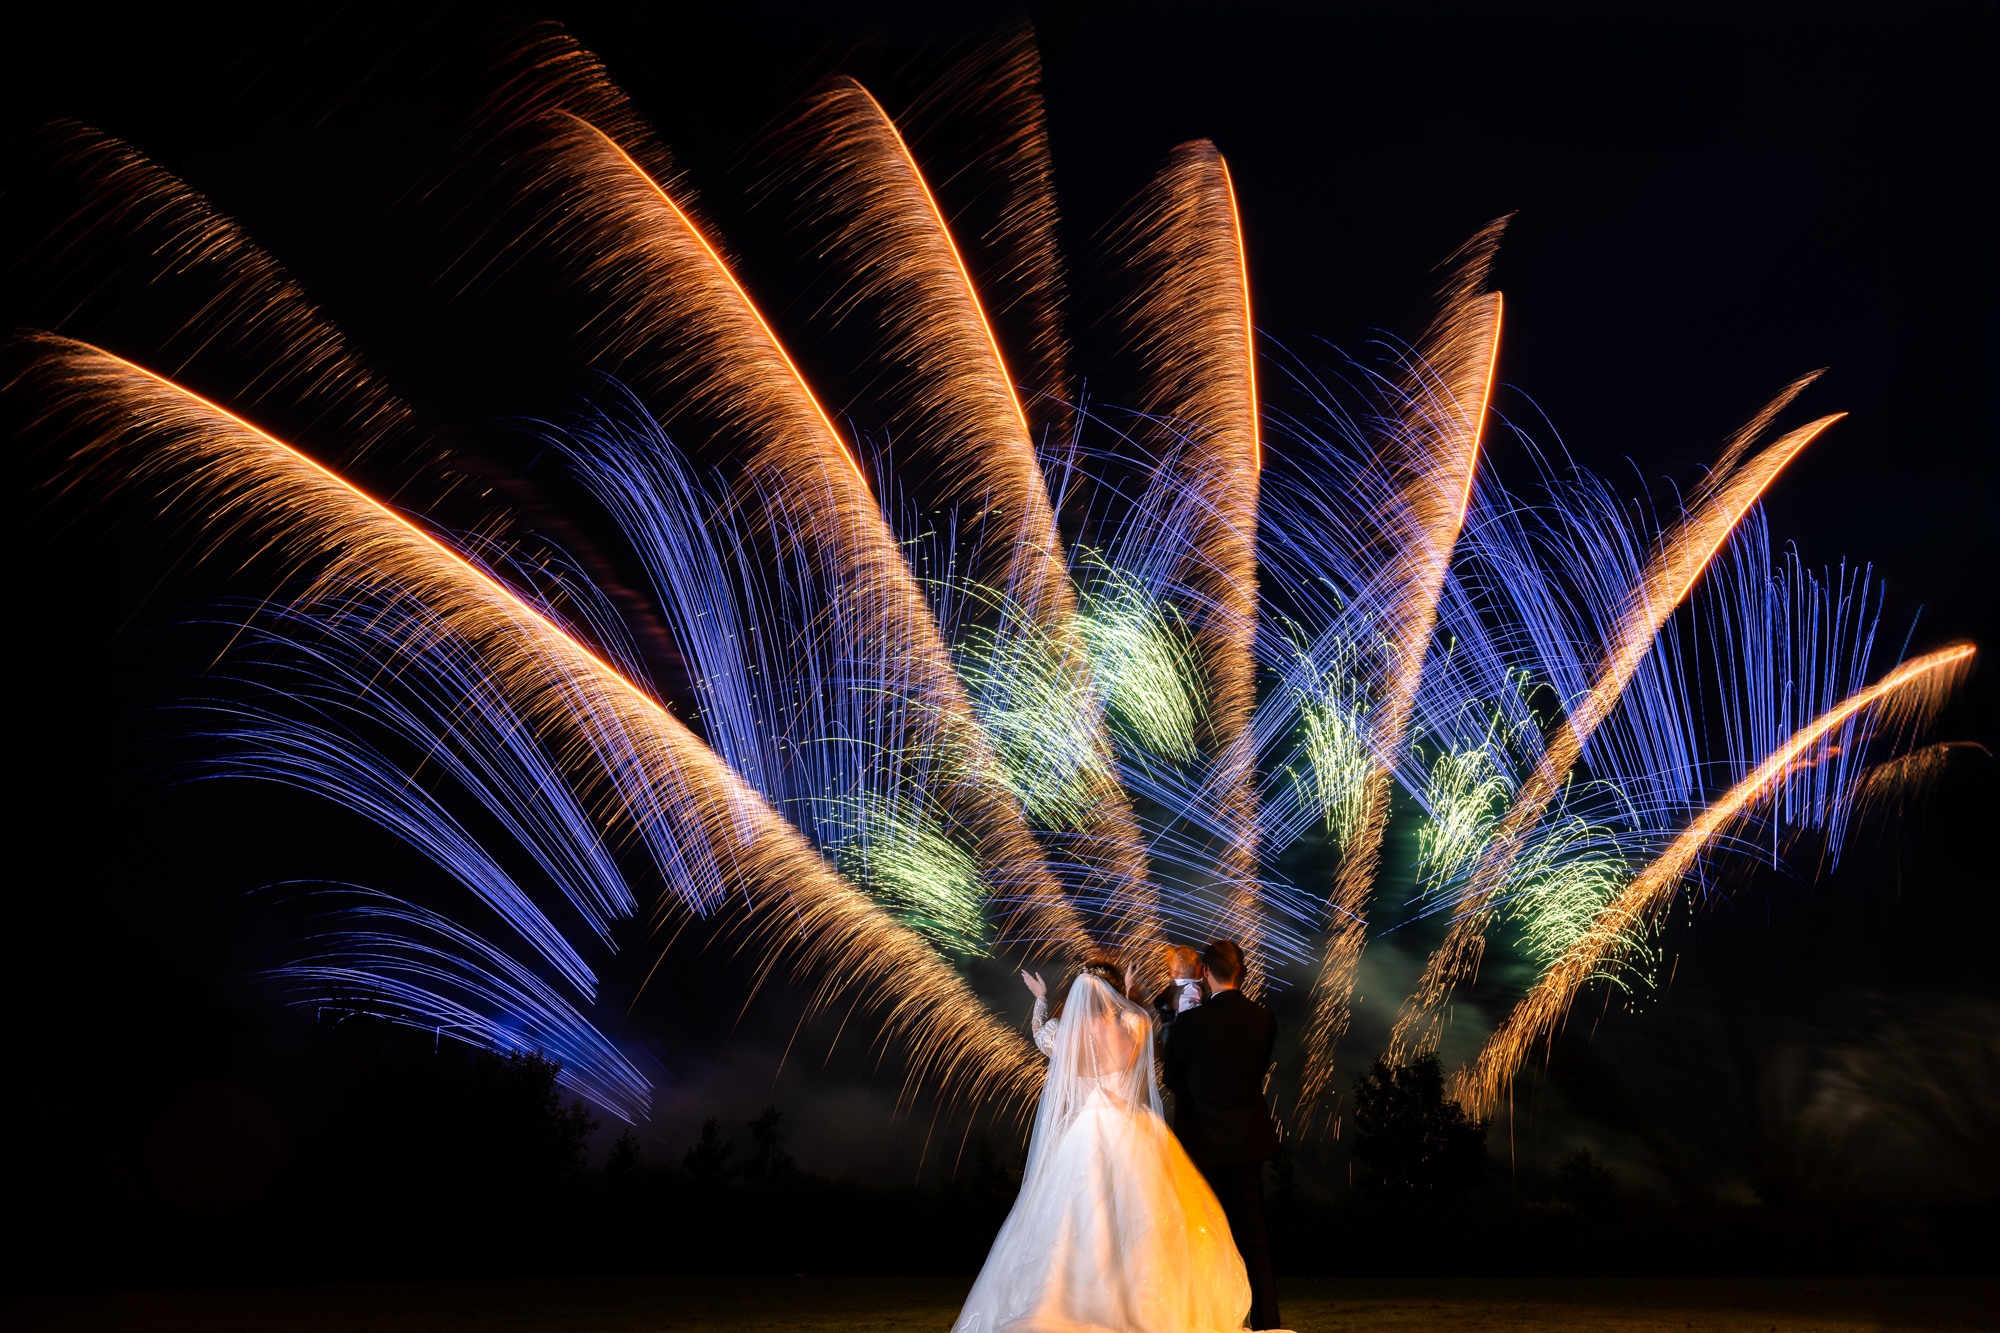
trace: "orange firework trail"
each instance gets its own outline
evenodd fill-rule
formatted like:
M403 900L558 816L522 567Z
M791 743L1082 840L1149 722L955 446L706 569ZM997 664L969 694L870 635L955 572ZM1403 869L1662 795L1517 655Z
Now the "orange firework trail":
M1740 456L1741 444L1733 441L1682 522L1657 544L1653 557L1634 590L1595 680L1557 729L1488 842L1459 901L1445 943L1431 955L1416 993L1404 1006L1390 1041L1389 1058L1395 1062L1435 1045L1439 1020L1457 986L1476 973L1493 904L1528 836L1558 793L1593 733L1616 706L1667 619L1684 602L1725 541L1783 468L1843 413L1822 418L1789 433L1732 473L1724 471ZM1814 377L1795 382L1751 424L1759 430Z
M712 875L701 896L717 901L745 896L750 912L738 928L770 958L789 953L799 974L818 976L822 1002L849 987L913 1053L912 1078L934 1079L953 1093L1019 1105L1036 1092L1039 1072L1021 1036L995 1022L961 977L918 937L828 868L819 854L651 696L489 574L318 463L217 405L138 365L88 345L44 335L35 372L48 386L43 424L82 440L78 466L98 470L132 456L138 473L169 481L177 500L231 516L226 530L210 524L210 538L249 537L283 552L289 564L319 564L315 589L359 583L420 601L432 617L475 646L497 687L509 693L573 766L601 775L606 797L634 824L685 849L700 848Z
M811 156L816 207L824 209L834 229L833 245L849 262L855 284L846 304L870 300L883 304L883 360L906 369L898 388L902 449L921 451L921 467L947 483L953 496L999 515L1010 528L999 567L983 573L985 582L1010 589L1039 619L1051 623L1074 610L1047 497L1023 408L960 251L908 146L876 99L856 82L845 78L833 80L812 95L788 132L794 148Z
M1671 903L1676 889L1704 851L1756 805L1773 794L1794 764L1811 761L1811 753L1830 734L1867 710L1879 706L1878 725L1891 725L1897 716L1914 716L1934 707L1970 665L1975 646L1960 643L1905 662L1875 684L1859 691L1802 728L1688 826L1659 858L1634 878L1597 917L1586 934L1555 963L1487 1041L1473 1067L1456 1075L1453 1094L1476 1116L1495 1107L1533 1045L1551 1036L1582 986L1615 961L1642 929Z
M716 387L717 395L738 401L755 396L749 385L761 381L765 391L805 400L813 425L806 437L823 452L829 443L854 473L857 482L865 489L867 480L853 454L763 316L721 256L664 187L645 174L639 164L609 136L581 117L569 117L586 136L593 136L603 151L618 159L633 176L651 188L661 206L699 250L702 261L693 261L687 266L704 268L727 287L727 295L706 303L711 310L741 313L755 326L755 333L737 329L737 337L726 339L725 350L738 356L721 358L730 368L749 372L745 382ZM788 403L794 423L798 415L798 403ZM648 267L671 269L681 266L655 262ZM768 364L759 366L759 361L777 361L783 372Z
M1140 399L1147 441L1170 465L1191 509L1179 525L1184 550L1169 578L1194 640L1195 668L1207 706L1196 743L1218 760L1209 785L1217 793L1224 846L1216 869L1231 898L1208 927L1213 935L1237 938L1255 960L1259 931L1254 754L1245 730L1255 701L1256 551L1260 429L1253 326L1239 212L1228 164L1210 141L1181 144L1140 201L1121 247L1137 274L1138 290L1125 312L1130 350L1146 376Z
M1064 283L1056 230L1058 213L1045 119L1040 96L1041 68L1031 26L1023 23L994 42L971 51L933 85L906 104L897 120L915 157L930 156L933 142L952 158L980 162L980 190L941 212L980 280L974 283L1016 389L1015 395L1037 440L1045 428L1067 435L1070 406L1069 350L1062 317Z
M1043 855L1007 792L981 779L993 762L923 596L846 443L742 284L667 182L654 178L643 163L666 161L593 60L563 34L544 37L491 115L506 124L529 123L539 131L522 155L533 189L555 197L544 209L546 221L527 236L573 267L573 286L597 294L605 314L585 329L592 362L672 407L662 419L704 410L747 447L746 479L755 483L758 503L792 521L787 537L809 548L817 565L834 573L841 603L868 617L867 637L896 644L934 734L909 737L910 749L961 756L960 777L937 791L953 818L971 832L990 878L1009 884L1010 914L1036 938L1061 941L1078 958L1094 948L1090 935L1043 865ZM624 144L570 107L581 108L624 130Z
M1977 750L1991 759L1991 751L1977 742L1958 741L1934 743L1873 767L1856 787L1852 803L1858 809L1878 808L1900 815L1906 806L1933 786L1941 778L1953 750Z
M903 368L894 398L903 414L898 449L935 491L923 508L956 508L976 514L972 579L1003 590L1005 603L1042 639L1059 689L1082 713L1072 724L1093 734L1092 750L1107 751L1089 688L1088 666L1074 631L1075 599L1053 513L1023 408L961 252L907 143L875 97L852 79L835 78L813 93L786 132L788 150L806 157L815 204L832 226L831 249L845 260L854 280L845 305L866 301L880 308L885 363ZM1078 777L1089 785L1082 837L1067 844L1103 899L1115 905L1117 935L1132 969L1153 968L1161 931L1129 798L1092 763Z
M1497 358L1502 319L1502 296L1482 290L1505 219L1492 222L1469 242L1432 333L1423 345L1407 391L1402 435L1408 446L1410 480L1403 490L1400 534L1388 576L1392 592L1380 632L1389 657L1367 732L1368 769L1363 781L1359 820L1345 845L1329 901L1329 940L1316 983L1299 1104L1310 1117L1330 1086L1334 1049L1346 1028L1355 974L1366 939L1365 907L1375 881L1389 813L1394 756L1402 751L1449 563L1468 510Z
M216 213L203 197L117 139L73 122L58 121L29 137L23 148L51 177L67 184L57 216L46 219L47 239L25 248L16 270L48 288L47 304L73 317L100 298L83 258L95 247L124 248L130 237L142 236L154 267L146 281L206 286L208 293L197 310L159 342L154 353L169 373L197 383L228 377L243 361L261 367L260 373L232 385L237 396L254 410L296 422L299 435L351 466L389 442L442 459L442 450L412 441L412 412L354 357L339 329L321 317L298 285L231 220ZM432 485L422 498L435 502L447 488Z

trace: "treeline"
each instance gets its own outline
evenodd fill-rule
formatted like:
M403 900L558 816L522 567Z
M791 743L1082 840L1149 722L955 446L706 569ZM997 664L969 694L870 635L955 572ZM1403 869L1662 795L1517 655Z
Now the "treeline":
M633 1133L623 1134L596 1168L586 1161L585 1144L595 1125L583 1104L562 1098L558 1065L539 1056L441 1050L429 1059L404 1062L355 1085L327 1121L327 1136L269 1213L304 1220L317 1234L312 1268L323 1274L401 1276L617 1272L775 1274L865 1272L957 1273L975 1270L1012 1199L1015 1181L986 1150L966 1174L939 1187L884 1188L802 1172L784 1148L783 1115L773 1106L731 1134L713 1117L679 1160L649 1161Z
M940 1185L885 1187L804 1172L784 1149L783 1119L776 1107L736 1127L711 1120L698 1140L670 1160L649 1160L628 1132L598 1164L587 1159L594 1116L559 1088L559 1065L533 1054L497 1055L362 1018L305 1027L274 1019L185 984L158 992L160 1025L130 1044L122 1064L57 1050L66 1068L19 1060L8 1070L8 1215L23 1222L5 1264L14 1287L101 1287L367 1280L566 1273L973 1273L1013 1199L1019 1181L988 1145L974 1145L960 1174Z
M802 1172L783 1149L782 1116L772 1107L743 1129L754 1147L741 1152L715 1119L679 1162L649 1162L628 1133L595 1168L585 1154L596 1121L582 1104L563 1099L557 1063L532 1054L498 1055L445 1044L433 1052L371 1052L315 1106L291 1105L281 1117L270 1100L240 1082L208 1083L172 1100L120 1163L95 1163L95 1179L54 1169L15 1180L10 1215L31 1221L12 1255L16 1286L204 1285L598 1273L967 1273L976 1271L1019 1183L982 1144L962 1175L940 1186L888 1188Z
M592 1114L560 1091L557 1065L533 1055L495 1056L359 1019L310 1029L273 1028L248 1012L187 993L173 1015L182 1048L154 1062L71 1064L77 1077L58 1084L45 1069L16 1064L9 1086L12 1162L9 1215L19 1223L9 1257L15 1287L309 1282L529 1274L684 1273L767 1275L850 1273L973 1274L1020 1187L1019 1145L974 1144L957 1176L938 1185L886 1187L803 1171L786 1150L784 1115L774 1106L740 1123L711 1119L684 1150L657 1161L625 1133L600 1163L588 1160ZM1982 1270L1991 1257L1992 1207L1914 1216L1868 1203L1790 1208L1634 1193L1589 1152L1572 1153L1552 1175L1524 1179L1444 1092L1436 1061L1376 1068L1355 1085L1343 1140L1289 1148L1268 1170L1274 1261L1280 1274L1743 1273Z
M1572 1150L1551 1173L1524 1187L1507 1163L1490 1161L1486 1125L1471 1120L1445 1093L1445 1076L1434 1054L1391 1069L1380 1060L1354 1085L1347 1142L1286 1149L1274 1164L1270 1219L1275 1270L1293 1275L1759 1275L1913 1271L1988 1272L2000 1215L1993 1203L1936 1208L1920 1214L1868 1199L1781 1205L1731 1201L1692 1191L1674 1198L1632 1191L1588 1149Z

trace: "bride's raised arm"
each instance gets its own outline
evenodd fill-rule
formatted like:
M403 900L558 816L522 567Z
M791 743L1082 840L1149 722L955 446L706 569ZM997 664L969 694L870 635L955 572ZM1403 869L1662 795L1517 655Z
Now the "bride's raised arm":
M1059 1028L1059 1020L1048 1019L1048 1004L1045 983L1039 974L1030 974L1024 970L1020 975L1035 999L1031 1021L1031 1029L1036 1046L1045 1057L1052 1057Z

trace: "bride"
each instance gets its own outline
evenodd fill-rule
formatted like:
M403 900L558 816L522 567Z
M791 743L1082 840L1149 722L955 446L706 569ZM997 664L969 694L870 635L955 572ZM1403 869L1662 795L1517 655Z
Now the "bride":
M1059 1019L1047 1019L1046 987L1039 976L1021 974L1034 996L1034 1036L1051 1061L1034 1126L1021 1189L954 1326L955 1333L1216 1333L1241 1329L1252 1300L1245 1271L1217 1198L1165 1123L1154 1075L1152 1022L1145 1010L1125 997L1118 967L1093 961L1073 981Z

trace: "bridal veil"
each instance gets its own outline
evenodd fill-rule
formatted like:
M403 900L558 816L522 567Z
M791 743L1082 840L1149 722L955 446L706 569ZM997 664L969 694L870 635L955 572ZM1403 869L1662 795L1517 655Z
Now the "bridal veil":
M954 1327L954 1333L1219 1333L1240 1328L1251 1303L1246 1275L1214 1194L1165 1124L1154 1069L1151 1015L1095 976L1084 974L1072 983L1056 1026L1047 1079L1036 1115L1021 1190Z

